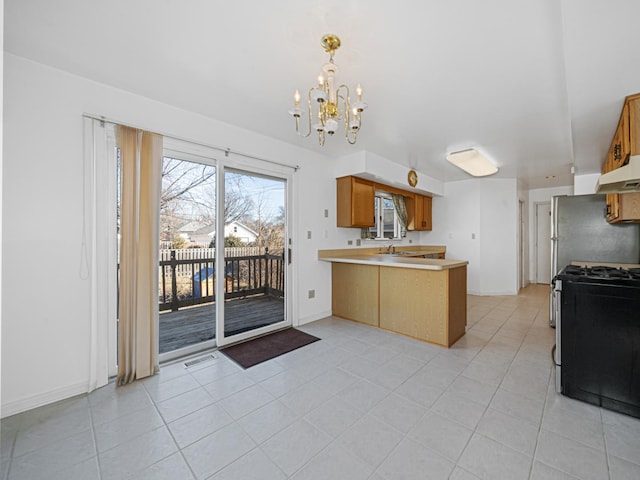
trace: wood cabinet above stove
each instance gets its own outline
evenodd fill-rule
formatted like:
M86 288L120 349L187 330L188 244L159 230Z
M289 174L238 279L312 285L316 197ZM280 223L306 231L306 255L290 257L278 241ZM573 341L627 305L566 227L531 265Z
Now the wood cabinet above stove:
M640 155L640 94L636 94L626 97L616 131L602 169L603 174L624 166L628 162L630 155ZM606 194L607 210L606 214L608 223L635 223L640 222L640 193L627 193L623 194Z

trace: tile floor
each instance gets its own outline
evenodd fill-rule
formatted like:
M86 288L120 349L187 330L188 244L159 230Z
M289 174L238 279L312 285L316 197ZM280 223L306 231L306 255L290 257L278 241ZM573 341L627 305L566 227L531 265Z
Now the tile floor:
M485 297L469 296L468 334L448 350L336 318L326 318L301 328L323 340L245 371L219 353L214 360L187 369L181 363L164 367L159 375L123 388L110 385L95 392L4 419L1 423L1 479L6 480L184 480L319 479L323 480L470 479L574 479L640 479L640 421L556 395L550 352L555 332L548 327L548 286L530 286L517 296Z

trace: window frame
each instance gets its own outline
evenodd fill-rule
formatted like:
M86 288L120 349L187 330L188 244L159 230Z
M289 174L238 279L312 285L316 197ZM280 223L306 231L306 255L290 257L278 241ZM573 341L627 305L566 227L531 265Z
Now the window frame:
M374 195L375 226L369 228L369 238L373 240L383 241L394 240L402 240L402 229L397 212L392 200L391 194L381 191L376 191ZM380 211L384 212L384 201L386 200L391 201L393 212L393 237L389 237L385 236L384 225L384 213L381 216Z

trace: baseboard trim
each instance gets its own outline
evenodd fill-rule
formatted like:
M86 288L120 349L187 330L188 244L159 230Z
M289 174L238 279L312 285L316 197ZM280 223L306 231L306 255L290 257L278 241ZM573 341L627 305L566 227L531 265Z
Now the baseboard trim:
M88 393L88 384L84 382L76 384L67 386L11 402L3 403L0 408L0 419L30 410L78 395Z
M323 318L328 317L332 315L332 311L326 311L318 313L317 313L313 315L298 319L298 325L301 326Z

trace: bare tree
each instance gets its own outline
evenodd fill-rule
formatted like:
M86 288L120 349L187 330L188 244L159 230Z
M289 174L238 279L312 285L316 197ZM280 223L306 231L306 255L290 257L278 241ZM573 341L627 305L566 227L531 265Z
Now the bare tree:
M162 187L160 203L161 231L169 235L183 224L190 221L196 221L206 225L215 224L216 210L216 167L167 157L163 157ZM232 174L227 175L224 206L226 223L240 219L254 207L251 201L243 192L242 184L243 180L241 175Z
M216 172L215 167L207 165L184 161L168 157L164 157L162 171L162 189L160 203L161 210L172 202L178 201L182 203L186 202L192 204L192 206L209 206L205 198L199 194L201 189L199 187L206 185L209 181L215 183L215 178Z

